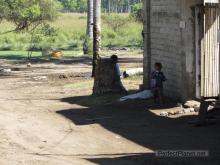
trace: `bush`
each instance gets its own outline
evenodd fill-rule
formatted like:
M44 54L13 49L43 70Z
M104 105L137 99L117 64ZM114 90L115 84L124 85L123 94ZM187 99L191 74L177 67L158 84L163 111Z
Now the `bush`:
M142 3L139 3L135 4L132 8L131 17L133 17L136 21L143 22L143 4Z
M83 44L83 50L84 54L88 55L92 55L93 53L93 41L87 37L85 37L85 39L83 40L85 40Z
M120 14L112 14L114 15L106 16L102 16L102 19L104 22L105 23L115 31L115 32L119 30L125 26L126 26L128 22L129 22L128 17L124 17L119 15Z
M86 20L88 18L85 16L79 16L78 19Z
M117 35L115 32L111 32L111 31L107 33L107 38L114 39L118 36Z

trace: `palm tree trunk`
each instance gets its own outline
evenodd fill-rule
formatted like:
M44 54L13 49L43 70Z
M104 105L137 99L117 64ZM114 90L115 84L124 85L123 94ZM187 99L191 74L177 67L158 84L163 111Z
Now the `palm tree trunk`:
M110 15L111 11L111 2L112 1L108 0L108 15Z
M83 48L84 54L88 54L89 52L89 48L90 44L93 39L93 0L87 0L88 9L87 14L87 33L86 31L87 36L86 36Z
M92 75L94 78L95 74L95 71L98 59L100 58L101 44L101 0L94 0L94 15L93 19L94 23L93 28L93 66Z
M89 38L89 39L93 39L93 0L88 0L88 12L87 16L88 14L87 25L87 34Z

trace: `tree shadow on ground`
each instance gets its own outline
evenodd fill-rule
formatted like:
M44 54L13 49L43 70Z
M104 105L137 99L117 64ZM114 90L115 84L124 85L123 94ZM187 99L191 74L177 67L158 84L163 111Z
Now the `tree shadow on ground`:
M10 55L0 55L0 59L15 61L17 63L22 64L26 64L27 62L36 63L47 63L64 64L68 64L66 65L75 64L86 64L91 65L92 63L92 59L90 56L86 56L72 57L71 56L67 57L64 56L64 57L60 59L44 57L32 57L28 59L28 58L22 55L12 54ZM143 63L143 59L141 58L120 58L119 62L122 64L137 63Z
M209 158L173 158L156 157L155 154L137 154L135 155L129 155L113 158L101 158L87 159L87 160L99 165L198 165L202 164L209 165L215 165L219 164L219 160L213 160Z
M58 111L57 113L71 120L75 124L79 126L93 124L98 124L106 129L127 139L135 143L154 151L161 150L208 150L210 154L209 157L203 158L164 158L156 157L155 154L144 154L142 153L134 155L124 155L111 158L107 157L97 158L88 158L87 160L100 165L142 165L151 164L149 165L178 164L186 165L205 164L219 164L220 160L219 156L220 152L220 144L219 119L215 125L204 127L195 127L187 122L197 119L197 116L192 115L190 116L185 116L177 118L170 118L158 116L148 109L155 108L151 101L128 101L121 103L106 102L105 104L101 103L97 105L100 101L94 96L83 96L79 97L65 98L60 101L80 105L87 108L71 109ZM174 104L173 103L164 108L173 108ZM91 97L97 101L91 103Z
M34 64L36 63L38 64L42 64L49 63L69 65L76 64L84 64L91 65L92 58L88 56L82 57L64 57L59 59L53 58L35 57L29 59L21 55L0 55L0 59L9 60L13 61L18 64L27 64L25 63L30 62Z
M0 59L11 60L25 60L27 59L23 57L25 56L19 55L21 56L17 55L2 55L1 54Z
M126 58L121 58L119 59L119 63L123 64L124 63L143 63L143 58L134 58L128 57Z

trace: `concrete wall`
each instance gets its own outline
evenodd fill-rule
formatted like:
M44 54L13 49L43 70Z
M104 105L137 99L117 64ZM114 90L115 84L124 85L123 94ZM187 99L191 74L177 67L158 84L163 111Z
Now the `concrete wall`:
M144 26L144 31L148 30L148 32L150 27L150 40L146 41L145 38L145 44L150 41L150 53L145 54L144 64L148 63L147 59L151 59L151 65L152 70L155 62L161 62L163 65L163 70L168 80L165 84L165 95L178 99L183 100L194 97L195 91L194 60L195 53L194 46L195 48L194 35L194 27L193 10L193 6L197 4L202 3L202 0L151 0L150 22L150 26ZM150 74L145 74L145 84ZM144 65L146 71L148 65ZM145 52L147 51L145 47ZM149 49L149 46L146 48ZM146 57L150 56L150 58Z
M183 58L181 58L182 64L182 87L181 91L183 99L194 98L196 94L196 76L195 74L196 70L195 51L196 53L195 46L195 18L194 14L195 10L195 6L203 4L203 0L182 0L180 8L181 12L181 20L185 21L187 27L180 29L181 35L181 56L183 56Z

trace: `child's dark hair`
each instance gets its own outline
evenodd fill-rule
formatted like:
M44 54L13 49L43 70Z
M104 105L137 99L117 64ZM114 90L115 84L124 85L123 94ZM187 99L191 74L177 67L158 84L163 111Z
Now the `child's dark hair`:
M118 60L118 56L116 55L112 55L111 58L111 62L117 62Z
M162 69L162 64L158 62L154 64L156 65L155 66L161 69Z

